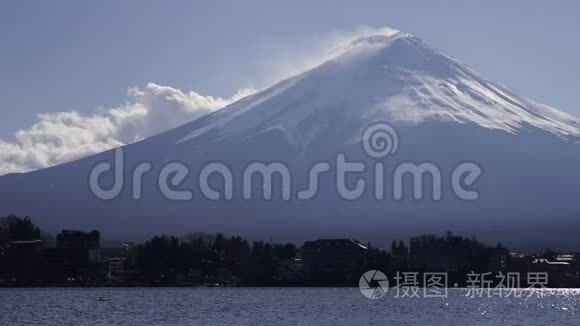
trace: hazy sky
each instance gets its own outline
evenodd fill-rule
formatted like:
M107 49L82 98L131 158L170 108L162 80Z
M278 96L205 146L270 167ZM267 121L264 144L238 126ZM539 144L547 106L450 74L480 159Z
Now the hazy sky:
M577 99L580 71L580 45L578 41L580 1L478 1L255 1L0 1L0 139L10 143L16 130L29 128L38 122L37 114L75 110L81 114L91 114L105 108L119 107L132 100L127 94L129 87L138 87L141 91L149 81L187 92L230 98L241 88L266 86L290 71L319 49L330 36L355 30L358 26L392 27L417 36L438 49L463 61L491 79L501 82L523 95L580 117L580 109Z

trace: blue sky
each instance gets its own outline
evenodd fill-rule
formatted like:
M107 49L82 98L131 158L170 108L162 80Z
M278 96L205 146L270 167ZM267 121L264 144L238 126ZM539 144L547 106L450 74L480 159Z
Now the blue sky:
M90 114L102 109L118 107L129 101L127 92L130 87L145 88L148 82L206 95L229 97L244 87L263 88L281 76L288 66L298 65L321 46L320 42L333 34L349 32L363 25L379 27L389 26L417 36L438 49L463 61L491 79L501 82L520 94L580 117L580 107L576 101L580 72L580 43L578 39L580 1L543 2L537 1L373 1L255 1L236 1L6 1L0 2L0 93L0 139L10 142L16 130L29 128L37 122L36 114L76 110L81 114Z

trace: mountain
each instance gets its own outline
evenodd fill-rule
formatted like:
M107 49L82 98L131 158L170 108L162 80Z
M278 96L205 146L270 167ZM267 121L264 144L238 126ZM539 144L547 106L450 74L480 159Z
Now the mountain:
M114 163L115 150L58 166L25 174L0 177L0 214L14 213L31 216L41 225L55 230L61 228L99 229L111 237L142 237L157 233L184 233L195 231L235 233L250 237L292 240L326 237L356 237L384 245L393 239L429 232L462 232L521 248L546 246L571 247L579 245L580 213L580 119L519 96L505 87L486 79L459 61L432 48L412 35L398 33L362 38L341 49L333 58L317 67L177 128L123 148L124 168L122 192L112 200L99 199L91 190L89 179L94 167L104 162ZM210 200L201 192L200 173L206 164L220 162L229 167L233 177L233 199ZM397 168L406 163L428 163L437 168L441 176L441 199L435 197L436 182L427 175L423 177L425 191L421 200L413 198L414 178L403 177L402 199L394 199ZM292 176L288 185L276 174L272 184L258 178L251 179L252 199L244 199L244 170L253 162L284 164ZM357 199L343 199L337 185L337 157L340 153L350 162L359 162L365 165L365 172L347 174L346 181L350 189L355 188L358 176L366 179L366 191ZM179 201L167 199L159 185L163 168L172 162L187 166L186 179L169 187L193 192L193 198ZM480 167L481 175L467 188L478 193L477 200L462 200L453 190L453 172L466 161ZM388 123L389 142L379 139L371 145L390 145L390 155L376 157L365 152L365 131L377 123ZM301 200L297 194L312 184L311 167L318 162L329 162L330 172L318 175L318 190L313 199ZM141 200L133 200L133 172L142 162L150 162L153 169L143 174ZM380 161L383 165L384 198L376 199L374 169ZM113 185L114 173L104 173L99 180L103 189ZM208 180L213 189L223 189L224 181L214 173ZM271 190L271 199L258 198L261 191Z

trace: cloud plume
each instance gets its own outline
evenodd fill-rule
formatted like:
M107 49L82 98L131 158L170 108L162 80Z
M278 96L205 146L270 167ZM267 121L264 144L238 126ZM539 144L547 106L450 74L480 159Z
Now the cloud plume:
M323 35L313 35L311 38L303 39L300 45L284 43L282 44L270 44L269 58L264 59L264 63L267 67L268 75L266 79L266 85L274 83L296 75L313 68L339 55L349 49L354 41L361 38L378 35L390 36L400 31L389 27L376 27L364 25L359 26L348 30L339 30Z

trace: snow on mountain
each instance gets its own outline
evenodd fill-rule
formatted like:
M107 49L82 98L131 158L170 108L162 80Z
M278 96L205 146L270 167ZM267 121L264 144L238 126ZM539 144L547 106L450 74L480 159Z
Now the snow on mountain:
M296 141L305 141L314 131L307 132L299 127L318 114L341 114L352 120L366 120L368 124L376 120L388 121L395 124L419 124L430 121L472 123L484 128L501 130L510 133L517 133L530 126L542 129L561 137L580 136L580 119L519 96L503 86L485 79L476 72L459 61L432 48L414 36L400 32L389 36L378 35L358 39L349 46L340 50L334 58L311 70L282 82L264 91L237 102L214 114L204 126L193 131L178 142L191 140L210 131L219 131L223 137L238 137L261 132L260 125L287 131L300 130L300 134L289 135ZM285 102L280 104L276 98L283 98Z

